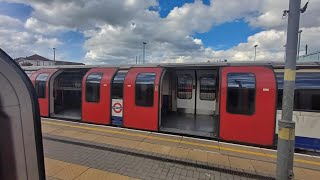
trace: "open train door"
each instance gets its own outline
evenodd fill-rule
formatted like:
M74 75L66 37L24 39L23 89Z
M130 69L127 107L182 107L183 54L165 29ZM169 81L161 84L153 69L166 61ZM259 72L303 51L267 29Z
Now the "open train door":
M40 107L40 115L44 117L49 117L49 112L50 96L50 92L49 94L50 88L50 80L51 76L59 69L55 69L54 68L50 69L41 69L33 73L30 77L31 80L35 88L37 94Z
M158 131L159 107L159 83L161 75L163 69L161 68L145 67L147 68L131 68L127 74L124 83L124 118L123 122L125 127L139 129Z
M13 59L0 49L0 83L1 87L0 94L0 179L4 180L8 179L12 180L21 179L36 180L45 179L44 162L41 126L38 102L34 89L30 80L20 67L15 63Z
M272 69L268 67L259 67L255 66L247 67L241 67L223 67L221 70L221 93L220 116L220 138L224 140L267 146L273 145L274 140L276 107L276 82L275 75Z

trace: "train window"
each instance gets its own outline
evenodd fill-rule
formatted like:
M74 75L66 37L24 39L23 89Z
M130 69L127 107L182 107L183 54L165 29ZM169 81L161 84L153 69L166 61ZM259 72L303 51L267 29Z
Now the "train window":
M49 75L50 74L44 73L39 75L38 75L36 79L35 85L36 93L39 99L40 98L45 98L46 96L46 82Z
M60 88L67 89L79 90L80 91L82 87L82 81L83 77L86 73L86 70L80 70L82 71L76 70L70 70L63 72L57 79L58 83Z
M320 111L320 91L319 93L320 87L320 73L312 72L306 73L308 72L298 72L296 75L295 93L294 98L294 110L297 111ZM284 74L282 73L276 73L278 88L278 100L277 107L278 109L282 109L283 87L283 78Z
M294 110L299 111L320 111L320 94L319 89L297 89L295 90L294 103Z
M111 93L112 95L112 99L123 99L123 85L125 77L128 71L118 71L113 80Z
M200 99L203 100L214 101L215 99L215 93L216 79L214 75L215 74L205 74L200 76Z
M254 114L255 108L256 85L255 79L255 75L251 73L229 73L227 76L227 112L234 114L239 114L250 115Z
M178 79L177 83L178 83L177 95L179 99L192 99L193 80L193 78L191 74L178 74Z
M139 73L136 79L135 92L135 104L138 106L151 107L153 106L154 92L154 86L156 75L155 73Z
M86 101L89 102L93 102L98 103L100 100L100 84L103 74L104 73L92 73L87 77L86 82Z

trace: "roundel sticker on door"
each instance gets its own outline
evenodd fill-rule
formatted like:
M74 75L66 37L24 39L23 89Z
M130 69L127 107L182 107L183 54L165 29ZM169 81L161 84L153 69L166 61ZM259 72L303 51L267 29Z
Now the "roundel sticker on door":
M112 116L122 117L123 111L123 100L121 99L112 99Z

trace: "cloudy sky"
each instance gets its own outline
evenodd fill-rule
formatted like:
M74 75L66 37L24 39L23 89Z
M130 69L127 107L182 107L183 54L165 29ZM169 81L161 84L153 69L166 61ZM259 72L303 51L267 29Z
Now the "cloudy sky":
M57 56L59 60L65 60L82 62L90 64L106 63L110 64L127 63L135 63L136 56L142 58L142 41L147 42L146 49L146 61L155 63L168 62L201 62L223 60L233 61L254 60L254 45L258 44L257 51L257 60L283 60L286 41L286 31L287 19L282 19L282 11L288 8L289 0L162 0L0 0L0 47L14 57L28 56L36 53L52 59L53 55L52 48L57 48ZM305 44L309 45L309 51L320 51L320 43L319 39L320 33L320 0L310 0L309 6L306 12L302 14L300 26L303 31L301 41L301 53L303 53ZM303 6L308 0L302 0Z

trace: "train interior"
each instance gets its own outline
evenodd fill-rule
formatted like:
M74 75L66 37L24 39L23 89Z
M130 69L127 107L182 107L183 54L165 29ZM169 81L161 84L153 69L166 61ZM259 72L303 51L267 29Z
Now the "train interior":
M81 120L81 115L82 93L82 80L84 76L88 70L86 69L74 69L70 70L66 69L61 71L63 72L58 73L54 79L53 86L53 99L51 107L51 116L54 117L77 120Z
M160 131L206 137L217 137L218 129L218 119L216 95L217 85L217 69L190 69L186 70L174 69L168 69L162 77L162 82L160 126Z

